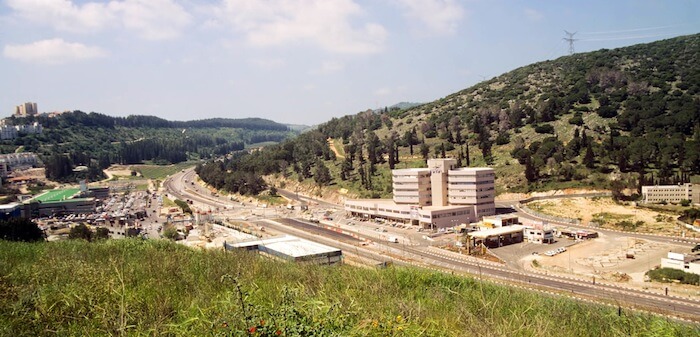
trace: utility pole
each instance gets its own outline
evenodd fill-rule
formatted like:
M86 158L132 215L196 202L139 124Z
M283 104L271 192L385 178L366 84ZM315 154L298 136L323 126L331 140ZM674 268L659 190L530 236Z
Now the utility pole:
M565 30L564 31L567 36L568 37L563 38L563 40L567 41L569 44L569 55L573 55L575 52L574 46L574 42L578 40L579 39L574 39L574 35L578 32L571 33Z

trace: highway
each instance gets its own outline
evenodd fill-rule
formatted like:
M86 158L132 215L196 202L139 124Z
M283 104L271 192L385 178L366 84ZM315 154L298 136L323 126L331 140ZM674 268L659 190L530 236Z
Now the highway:
M358 245L356 238L331 231L325 231L316 225L293 219L266 220L260 219L259 223L281 232L288 233L342 249L346 254L352 254L377 261L391 260L398 264L407 264L460 274L465 274L522 288L576 297L616 306L639 309L679 318L700 322L700 300L669 296L662 294L622 287L589 279L563 278L545 274L513 271L506 266L451 252L432 247L401 245L384 242L375 242L365 247ZM192 182L195 176L194 171L191 169L174 175L166 180L163 185L168 193L182 199L189 199L211 209L232 208L236 204L225 198L215 196L201 186L189 184L184 181ZM640 238L659 241L674 239L672 238L640 234ZM313 200L323 207L338 206ZM296 193L286 192L287 196L296 200ZM532 219L532 216L519 212L519 216ZM498 206L511 207L506 203ZM369 238L357 233L360 238ZM610 234L620 234L610 230Z

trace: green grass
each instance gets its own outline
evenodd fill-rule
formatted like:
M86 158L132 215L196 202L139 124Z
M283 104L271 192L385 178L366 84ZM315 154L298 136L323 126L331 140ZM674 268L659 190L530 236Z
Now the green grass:
M191 161L176 164L168 165L134 165L130 168L140 172L144 178L151 179L157 179L162 180L168 176L178 172L182 170L196 165L196 163Z
M74 195L79 192L79 189L61 189L57 190L51 190L45 193L34 198L35 201L42 202L60 201L63 200L68 199Z
M163 207L175 207L177 206L174 201L169 198L165 196L162 197L163 201Z
M475 279L410 268L365 269L348 266L324 267L277 262L246 252L198 251L163 240L113 240L97 243L74 241L35 244L0 242L0 335L9 336L165 335L174 336L276 336L278 331L281 336L667 336L697 336L700 331L697 327L646 314L623 310L623 314L618 317L617 309L480 282Z
M616 222L632 219L635 215L627 214L618 214L606 212L602 212L600 213L596 213L592 215L592 220L600 224L600 225L613 223Z

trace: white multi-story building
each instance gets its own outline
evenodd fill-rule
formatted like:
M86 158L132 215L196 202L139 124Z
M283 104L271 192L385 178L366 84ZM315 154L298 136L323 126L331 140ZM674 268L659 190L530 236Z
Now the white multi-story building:
M33 167L38 165L39 161L37 155L33 153L29 152L24 152L20 153L13 153L0 155L0 174L5 177L12 170L23 167Z
M13 139L18 137L20 133L31 134L40 134L44 131L42 125L37 122L31 124L23 125L13 125L5 124L3 119L3 122L0 126L0 140L4 140Z
M3 140L13 139L17 137L18 133L16 128L12 125L1 125L0 128L0 139Z
M693 203L700 203L700 186L687 183L688 184L676 185L664 185L642 186L643 203L658 203L665 202L678 203L684 200L689 200Z
M423 168L414 168L410 169L397 169L392 171L393 200L397 204L410 204L424 206L430 206L432 203L431 191L430 170Z
M354 215L372 218L381 218L408 223L424 228L440 228L451 227L464 223L475 222L484 216L495 215L495 208L494 171L490 168L456 168L456 160L451 158L445 159L428 159L428 168L404 169L392 170L393 200L368 199L360 200L346 200L345 205L346 211Z

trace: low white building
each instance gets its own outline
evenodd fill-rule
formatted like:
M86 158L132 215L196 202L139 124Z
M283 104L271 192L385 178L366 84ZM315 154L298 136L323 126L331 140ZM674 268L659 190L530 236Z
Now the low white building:
M526 226L524 229L524 235L525 239L529 242L542 244L545 243L554 243L554 236L555 232L553 228L546 227L542 226Z
M644 203L659 203L663 202L678 203L684 200L689 200L693 203L700 203L700 185L688 183L687 184L673 185L664 185L642 186L642 195Z
M312 264L330 265L342 263L343 257L341 249L328 246L289 235L279 236L256 240L239 242L230 244L224 241L224 248L227 250L241 249L242 250L257 251L268 256L288 261L311 263Z
M667 258L661 258L661 267L682 270L686 272L700 275L700 256L696 255L683 254L681 253L668 252Z

